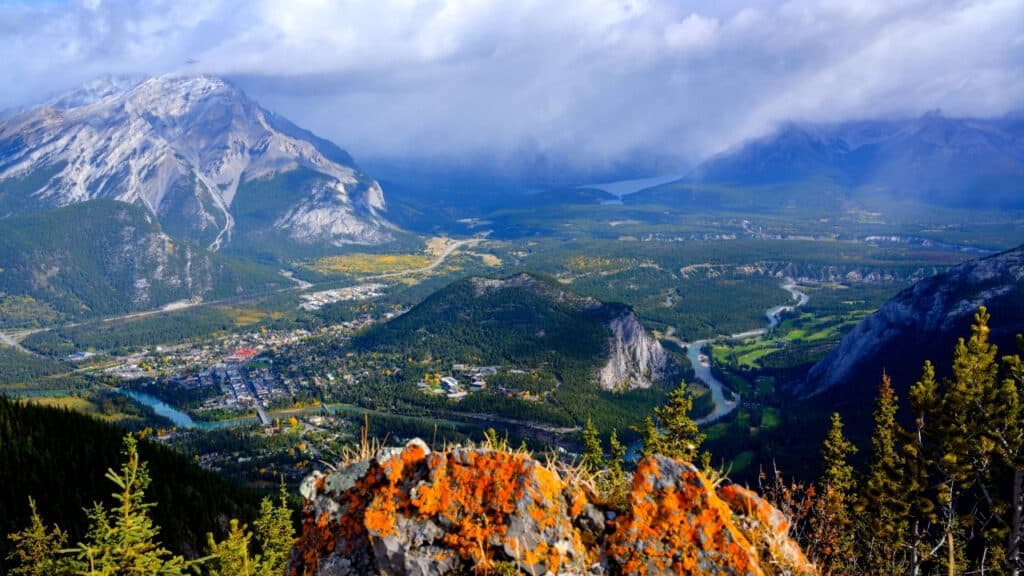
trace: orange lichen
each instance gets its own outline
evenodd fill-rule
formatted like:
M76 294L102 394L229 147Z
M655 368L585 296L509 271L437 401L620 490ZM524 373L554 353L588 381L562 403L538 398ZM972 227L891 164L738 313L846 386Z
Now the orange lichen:
M315 483L316 493L328 499L330 513L314 514L315 505L308 506L291 576L313 576L321 560L332 554L346 556L356 569L373 571L374 538L405 538L408 524L430 520L444 529L431 544L443 548L429 557L460 572L492 573L498 562L513 561L523 573L576 573L588 562L609 561L613 572L627 574L694 574L715 573L756 576L777 573L780 557L791 574L815 574L795 543L786 536L787 524L783 515L751 492L729 485L718 492L691 464L651 458L640 461L627 497L627 509L606 525L611 536L590 534L591 549L583 546L580 530L572 526L591 501L584 488L569 487L559 474L525 454L486 449L461 449L446 453L430 453L420 444L412 444L404 450L370 466L351 488L340 494L324 494L327 484L318 478Z
M433 455L428 463L431 481L418 487L417 493L410 503L413 510L419 517L441 516L452 522L455 527L446 537L446 542L460 557L478 562L485 561L480 556L497 543L504 543L509 520L526 497L531 501L526 508L526 514L540 530L555 528L562 517L550 504L558 501L565 487L560 478L551 471L541 467L524 455L494 451L490 452L464 451L457 458L452 455ZM543 563L550 569L556 569L564 560L556 550L549 553L532 550L524 553L523 562L530 565ZM518 550L518 542L509 547Z
M655 490L656 481L661 472L656 459L648 458L639 463L628 498L629 507L625 515L618 520L615 531L609 539L607 553L619 566L623 573L636 574L673 572L679 574L702 574L703 565L714 566L731 573L757 575L762 573L756 563L749 543L732 524L728 507L716 496L712 487L699 472L687 469L681 472L677 483Z
M781 512L751 490L734 485L721 487L719 494L737 516L737 523L745 533L748 539L757 545L762 563L769 562L784 568L785 573L798 575L817 574L814 566L808 561L800 548L788 535L789 521Z

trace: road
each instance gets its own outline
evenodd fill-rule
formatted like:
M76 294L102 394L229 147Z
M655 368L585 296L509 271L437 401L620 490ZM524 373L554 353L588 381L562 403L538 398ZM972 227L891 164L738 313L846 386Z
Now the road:
M425 267L364 277L360 280L376 280L399 277L407 275L416 274L432 271L442 264L450 255L463 246L478 244L484 240L483 238L472 238L453 242L446 247L440 256Z
M20 341L30 334L41 331L42 330L25 330L17 332L0 332L0 343L11 347L26 354L37 355L36 353L21 346Z
M29 334L63 328L70 328L98 320L102 322L113 322L139 318L204 306L227 304L266 295L294 291L301 292L318 287L318 285L296 279L287 274L281 274L297 284L263 293L256 293L206 301L198 299L172 302L156 309L136 312L122 315L71 323L33 330L19 335L23 337ZM484 238L472 238L452 242L432 263L421 268L388 273L360 278L360 281L375 280L393 278L432 271L442 265L446 259L459 249L465 246L477 244L484 241ZM33 353L19 345L16 336L0 332L0 343L7 344L27 353Z

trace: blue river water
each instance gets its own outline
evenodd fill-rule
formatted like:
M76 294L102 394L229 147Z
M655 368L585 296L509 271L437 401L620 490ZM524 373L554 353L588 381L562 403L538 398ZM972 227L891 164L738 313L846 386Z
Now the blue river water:
M180 428L196 428L197 426L190 416L176 409L168 404L149 394L141 392L130 390L119 389L118 392L136 401L153 409L156 414L169 420L176 426Z
M139 403L152 408L156 414L166 418L179 428L194 429L209 429L228 428L245 424L256 423L257 419L253 417L227 420L215 422L196 422L187 414L162 401L158 398L149 394L133 390L119 389L117 391Z

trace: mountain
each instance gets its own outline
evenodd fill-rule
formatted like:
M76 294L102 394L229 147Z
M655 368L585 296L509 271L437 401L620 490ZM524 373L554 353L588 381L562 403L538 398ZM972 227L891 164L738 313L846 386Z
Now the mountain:
M685 181L691 183L714 183L748 185L766 185L827 180L851 188L855 197L894 198L958 207L1024 208L1024 197L1020 193L1024 185L1024 124L1015 118L987 119L947 118L938 113L930 113L912 120L869 121L834 124L788 124L772 134L750 142L705 161Z
M940 373L947 368L950 345L959 337L968 337L974 314L981 305L987 306L992 317L990 324L992 340L1005 352L1013 351L1015 335L1024 331L1024 246L992 256L966 262L946 272L923 280L904 290L859 324L843 338L838 348L812 367L805 381L795 392L805 396L819 395L837 388L850 390L867 388L873 391L885 370L904 389L919 378L921 367L926 359L932 359Z
M93 200L43 212L37 212L0 219L0 310L0 327L31 327L52 322L151 309L178 300L221 298L283 288L293 284L272 268L247 263L199 248L190 243L177 241L166 234L143 206L107 200Z
M605 303L573 293L552 279L524 273L503 279L473 277L462 279L435 293L403 315L371 330L352 342L358 348L410 353L435 358L448 358L457 363L532 365L548 364L565 367L571 366L591 371L592 380L606 390L625 390L649 387L666 376L670 367L669 356L657 341L645 330L629 307L619 304Z
M151 79L102 79L31 109L15 112L0 119L0 217L100 199L110 199L143 206L171 237L192 240L212 251L243 240L311 245L376 244L391 240L383 193L377 182L359 170L345 151L259 106L234 85L217 77L170 75Z
M712 482L691 463L657 456L640 461L620 507L597 495L589 484L560 465L545 464L522 451L512 452L499 446L457 447L445 452L433 451L417 438L402 449L388 449L371 459L349 463L327 474L317 471L305 479L300 490L307 502L302 533L291 554L288 573L347 576L361 574L430 575L482 573L571 575L622 574L721 574L810 576L818 573L789 533L789 522L782 513L752 491L727 482Z

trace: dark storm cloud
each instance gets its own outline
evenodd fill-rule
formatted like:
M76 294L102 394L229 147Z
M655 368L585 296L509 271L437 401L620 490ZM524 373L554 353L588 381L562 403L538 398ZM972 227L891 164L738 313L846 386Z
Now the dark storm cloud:
M694 160L790 120L823 121L913 115L940 107L948 115L995 116L1019 108L1024 99L1024 1L941 2L908 0L752 2L699 2L586 0L569 2L407 1L206 1L96 2L75 3L0 2L0 107L25 103L102 74L198 71L229 75L263 103L347 147L359 156L459 156L545 154L586 165L647 152Z

